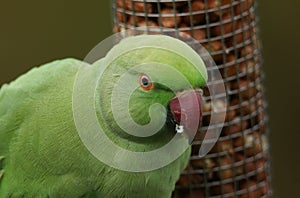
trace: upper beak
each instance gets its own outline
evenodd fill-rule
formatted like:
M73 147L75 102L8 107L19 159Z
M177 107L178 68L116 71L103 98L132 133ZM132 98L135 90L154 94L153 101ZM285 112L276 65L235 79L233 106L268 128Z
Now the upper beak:
M201 125L202 113L201 105L202 101L201 94L199 91L193 90L187 90L180 92L176 93L176 96L170 101L169 106L170 109L173 116L174 121L177 123L177 132L183 132L184 136L187 137L190 143L192 142Z

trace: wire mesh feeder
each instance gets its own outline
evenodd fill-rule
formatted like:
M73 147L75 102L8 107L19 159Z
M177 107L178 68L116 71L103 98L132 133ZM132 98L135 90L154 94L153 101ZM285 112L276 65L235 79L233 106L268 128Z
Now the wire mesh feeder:
M189 165L182 174L173 193L174 198L228 197L233 198L241 198L272 197L270 183L268 147L266 123L267 117L265 113L266 104L264 100L263 73L260 54L261 50L258 40L258 30L257 26L258 18L256 14L257 2L253 0L113 0L114 20L114 31L118 32L127 29L138 29L142 28L150 31L165 31L184 32L200 42L210 53L214 59L224 79L228 103L225 124L222 130L221 136L216 144L209 154L202 158L197 155L201 144L200 137L196 135L196 140L193 144L191 157ZM222 101L212 104L209 100L210 94L207 89L203 91L205 103L203 107L204 112L202 134L208 129L211 111L225 105Z

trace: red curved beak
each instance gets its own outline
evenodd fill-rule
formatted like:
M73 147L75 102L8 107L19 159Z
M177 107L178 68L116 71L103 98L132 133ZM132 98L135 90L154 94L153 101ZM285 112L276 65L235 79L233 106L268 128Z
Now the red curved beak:
M188 138L190 143L192 142L196 134L199 130L201 125L202 115L202 100L201 95L200 93L195 91L196 90L186 90L188 91L181 92L175 95L177 96L171 100L169 104L170 109L174 119L177 124L182 131L184 135Z

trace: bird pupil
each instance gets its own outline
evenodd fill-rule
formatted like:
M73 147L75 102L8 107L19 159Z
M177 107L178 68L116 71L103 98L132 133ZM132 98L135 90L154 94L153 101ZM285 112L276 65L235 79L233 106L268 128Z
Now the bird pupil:
M142 78L142 82L143 86L148 86L149 84L149 82L147 78Z

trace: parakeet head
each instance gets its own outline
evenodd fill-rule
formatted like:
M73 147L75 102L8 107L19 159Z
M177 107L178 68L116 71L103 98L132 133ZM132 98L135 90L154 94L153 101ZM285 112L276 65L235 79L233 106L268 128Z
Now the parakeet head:
M117 135L123 140L117 143L124 147L135 150L150 150L156 148L169 141L175 134L182 133L180 135L192 141L195 134L200 127L201 121L201 88L206 84L207 78L207 72L204 64L201 58L190 46L179 40L168 36L160 35L142 35L138 36L134 36L123 39L120 43L113 47L101 63L107 66L99 82L98 92L99 98L97 106L105 108L99 108L98 115L100 122L104 124L107 131L112 131L112 134L108 134L113 141ZM134 142L137 146L126 146L128 141ZM145 143L149 148L144 148Z

